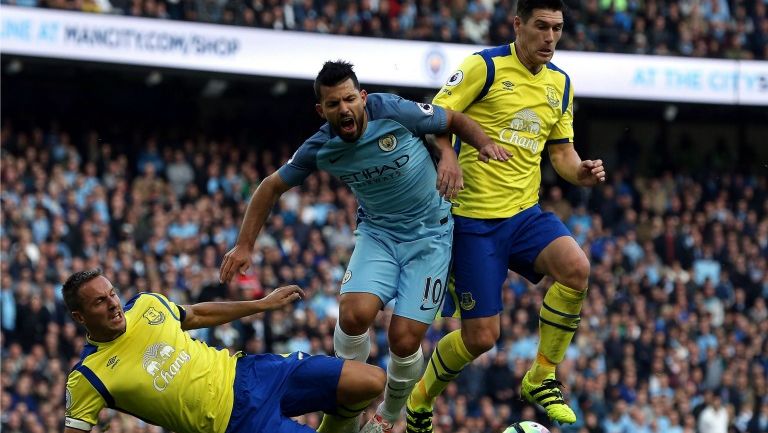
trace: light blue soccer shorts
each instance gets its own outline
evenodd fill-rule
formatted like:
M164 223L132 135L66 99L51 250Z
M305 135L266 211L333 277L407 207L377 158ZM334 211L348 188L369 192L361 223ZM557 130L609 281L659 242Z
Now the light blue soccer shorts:
M448 272L451 258L451 247L453 236L453 218L448 216L440 220L440 227L425 237L405 242L396 240L391 236L364 223L360 224L356 233L356 244L341 286L341 294L357 292L370 293L379 297L385 306L394 299L394 314L428 324L433 322L446 293Z

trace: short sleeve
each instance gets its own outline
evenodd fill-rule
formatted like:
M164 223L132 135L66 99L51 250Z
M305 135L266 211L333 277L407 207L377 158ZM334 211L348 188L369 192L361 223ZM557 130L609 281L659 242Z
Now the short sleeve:
M163 295L159 293L150 293L150 295L155 296L159 300L172 316L175 319L180 322L183 322L186 316L186 311L180 306L176 304Z
M156 298L163 306L158 310L153 307L148 309L144 314L144 317L151 322L158 319L160 316L162 311L167 311L173 319L179 322L183 322L186 316L186 311L180 306L171 301L163 295L159 293L147 292L141 292L136 295L127 302L124 307L124 311L129 311L141 297L148 296Z
M442 107L427 103L420 103L409 100L393 94L376 94L375 97L381 98L381 103L376 105L375 114L377 118L388 118L396 121L405 127L416 136L422 136L426 134L431 134L447 132L447 119L445 111Z
M302 184L305 179L313 172L317 170L317 155L318 151L330 138L327 124L323 128L303 143L296 151L286 164L278 169L278 174L285 183L291 186L296 186Z
M70 373L67 383L65 393L65 426L79 430L88 431L97 423L99 412L107 405L102 397L86 378L79 371L75 370Z
M433 100L433 104L455 111L463 112L473 103L485 84L487 72L487 67L485 61L481 55L471 55L465 59L459 67L443 86Z
M573 116L573 87L572 84L569 88L568 101L568 105L565 111L561 116L557 123L553 127L547 140L546 144L559 144L570 143L574 141Z

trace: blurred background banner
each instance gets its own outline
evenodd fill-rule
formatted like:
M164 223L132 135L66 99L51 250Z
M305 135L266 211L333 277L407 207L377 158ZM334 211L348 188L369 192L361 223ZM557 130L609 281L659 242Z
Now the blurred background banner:
M103 15L89 15L66 12L3 6L1 11L0 48L1 53L48 58L148 66L310 80L314 78L319 65L330 58L341 57L354 63L361 80L372 84L424 88L439 87L453 72L468 54L482 50L487 46L408 41L288 32L275 32L270 30ZM559 52L553 61L576 82L579 97L725 104L768 105L768 61L749 61L567 52Z

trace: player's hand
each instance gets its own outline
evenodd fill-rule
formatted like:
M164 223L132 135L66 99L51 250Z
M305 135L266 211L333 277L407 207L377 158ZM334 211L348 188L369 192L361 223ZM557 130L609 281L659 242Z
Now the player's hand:
M589 187L594 186L605 181L606 175L602 160L583 160L579 168L577 176L580 185Z
M250 266L250 264L252 249L242 245L235 245L232 249L225 254L220 269L220 282L225 283L229 282L237 272L244 274Z
M508 161L513 155L509 152L502 146L494 142L489 142L482 146L478 151L478 160L487 163L491 160Z
M274 290L268 295L258 301L261 305L264 311L268 311L280 309L291 303L304 297L305 295L303 290L299 287L295 285L286 286L280 287Z
M459 165L457 155L452 149L442 152L437 169L437 189L441 196L449 200L456 198L460 190L464 188L462 171Z

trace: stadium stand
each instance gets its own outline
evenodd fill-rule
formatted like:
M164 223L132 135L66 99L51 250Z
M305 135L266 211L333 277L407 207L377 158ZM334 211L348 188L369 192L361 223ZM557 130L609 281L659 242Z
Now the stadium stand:
M18 129L5 120L0 137L1 158L0 299L2 334L2 432L60 432L66 373L77 360L85 338L66 313L58 290L69 272L101 265L126 300L136 291L159 291L180 304L214 299L252 299L281 284L298 284L306 289L307 299L286 310L195 333L195 337L232 350L332 353L332 334L338 309L337 292L353 243L356 203L346 188L328 175L318 174L283 196L259 242L251 271L227 286L218 284L218 263L235 239L249 192L291 154L289 149L258 151L203 137L170 144L147 134L140 149L118 153L116 145L100 141L98 132L69 135L66 124ZM649 177L636 173L632 163L610 175L609 184L587 197L565 193L554 184L543 192L543 204L567 222L593 263L589 300L583 313L586 322L577 335L560 373L580 422L551 431L569 433L755 433L768 431L768 180L764 172L733 174L714 168L691 175L669 172ZM519 383L536 349L537 310L543 291L510 273L505 285L502 336L496 349L477 360L436 404L436 432L499 432L512 421L541 417L518 398ZM105 410L98 431L142 433L162 431L133 418ZM375 324L370 362L385 366L387 311ZM424 343L425 352L457 323L438 320ZM303 421L317 426L318 415L308 415Z
M240 0L1 0L5 4L127 15L141 17L194 21L293 31L315 32L331 34L491 45L499 45L515 39L512 20L516 2L512 0L453 0L449 2L425 0L253 0L248 2ZM763 0L565 0L568 6L564 36L559 48L569 50L742 59L768 59L768 4Z

